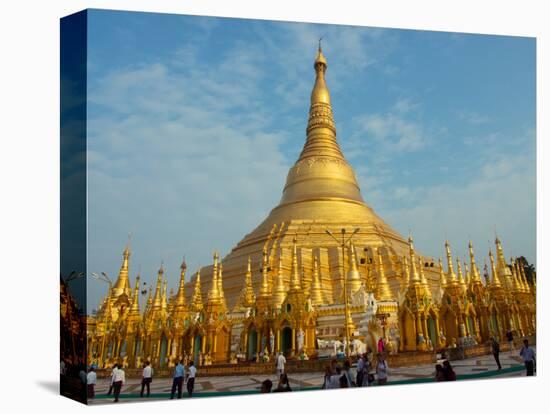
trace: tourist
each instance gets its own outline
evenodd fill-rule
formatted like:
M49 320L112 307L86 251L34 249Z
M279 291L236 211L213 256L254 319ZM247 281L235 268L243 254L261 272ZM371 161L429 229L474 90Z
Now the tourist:
M513 334L511 330L509 329L506 334L506 337L509 344L510 353L513 353Z
M381 338L379 338L377 346L378 354L383 354L385 350L385 347L384 340L381 336Z
M445 375L445 370L444 370L442 365L440 364L436 364L435 369L435 381L438 382L444 381L446 380Z
M94 369L94 367L90 367L89 371L87 375L87 382L88 398L93 399L95 395L95 387L97 380L97 375Z
M495 337L491 337L491 345L492 351L495 361L497 364L498 370L502 369L499 357L500 351L500 346L498 342Z
M330 366L327 366L325 369L324 381L323 382L322 389L330 389L331 387L331 383L330 383L333 372Z
M443 366L445 381L456 381L456 374L453 369L449 361L445 360L443 364Z
M361 354L358 359L357 363L356 372L356 383L358 387L359 387L363 386L363 382L365 371L365 355Z
M340 379L342 375L342 370L340 366L341 365L336 365L334 369L332 370L329 382L329 389L333 389L340 388Z
M277 374L279 377L284 373L284 369L286 361L286 359L281 351L278 355L277 358L277 360L276 364Z
M376 365L376 372L378 381L378 385L385 385L387 382L387 374L388 366L383 353L378 353L377 358L378 356L378 361Z
M113 384L116 370L118 369L118 365L116 364L114 364L111 374L111 381L109 389L107 395L111 395L113 390Z
M125 373L121 365L117 363L116 368L116 372L114 369L113 380L113 386L114 398L115 396L114 402L118 402L122 386L124 384L125 380Z
M174 373L173 382L171 390L171 395L170 399L173 399L175 394L176 389L177 387L178 393L177 399L178 398L179 400L182 396L182 388L184 377L185 370L181 360L179 360L177 365L175 366Z
M284 374L281 374L279 382L277 388L273 391L276 392L288 392L292 391L291 386L290 388L289 381L287 375L287 374L282 373Z
M186 379L187 385L187 389L189 397L192 397L193 392L194 388L194 384L197 370L195 366L193 361L190 361L188 366L188 370Z
M343 377L347 380L347 386L348 388L355 387L356 384L353 381L351 374L351 364L349 360L346 360L344 363Z
M534 374L535 362L536 364L535 353L533 348L529 347L528 341L526 338L523 342L523 346L520 351L520 355L523 359L526 369L526 376L533 376Z
M272 386L273 384L271 380L269 379L267 379L262 382L262 383L260 391L262 393L271 393Z
M143 371L142 374L141 391L140 396L142 397L144 396L144 392L145 386L147 389L147 397L151 396L150 395L150 385L152 381L153 370L151 366L150 367L150 362L147 360L144 365Z

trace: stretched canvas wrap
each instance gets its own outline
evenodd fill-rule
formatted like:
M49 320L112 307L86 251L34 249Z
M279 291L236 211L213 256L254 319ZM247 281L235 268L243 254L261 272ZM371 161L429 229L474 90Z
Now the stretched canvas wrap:
M61 367L61 394L87 404L213 397L273 392L365 387L415 383L534 375L536 335L535 176L535 38L530 38L101 10L86 10L61 19Z

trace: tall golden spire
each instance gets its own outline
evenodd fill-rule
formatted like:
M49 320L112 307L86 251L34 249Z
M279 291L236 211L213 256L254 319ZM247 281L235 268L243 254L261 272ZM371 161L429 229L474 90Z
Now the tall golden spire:
M517 273L516 270L517 268L513 258L511 256L510 260L510 264L512 276L513 286L513 290L517 292L521 292L523 291L522 286Z
M153 307L158 308L162 307L162 285L164 269L162 263L161 266L158 271L156 287L154 297L153 303Z
M261 268L262 277L261 284L258 297L268 297L270 296L268 276L268 267L267 252L267 248L265 245L262 252L262 270Z
M424 263L423 265L422 260L419 256L418 260L419 262L419 270L421 283L425 286L429 286L424 271Z
M470 284L471 280L471 276L469 268L467 263L465 259L463 263L464 267L464 281L466 286L468 286Z
M222 305L225 307L226 305L225 295L223 285L223 263L220 261L218 268L218 277L217 281L218 283L218 289Z
M217 303L221 302L220 291L219 293L218 272L218 256L216 251L213 256L214 260L212 277L211 284L210 288L208 292L208 303Z
M317 258L318 257L314 256L313 271L313 277L310 294L311 301L314 306L322 305L324 302L323 298L319 272Z
M447 273L448 279L447 278L448 283L453 284L457 283L456 275L454 271L453 262L450 246L447 240L445 242L445 246L447 259L448 269Z
M301 290L301 284L297 260L297 240L296 235L293 239L292 267L290 281L290 291L297 291Z
M276 308L280 308L281 305L285 299L286 295L286 288L284 282L283 268L282 253L282 249L279 249L279 254L278 273L277 271L275 286L272 298L273 304Z
M456 259L457 265L458 278L457 279L458 284L462 287L465 288L465 282L463 276L461 264L460 259L457 255Z
M167 280L165 279L163 284L162 303L162 309L165 310L167 309Z
M131 292L131 288L129 278L129 260L130 254L129 243L123 251L123 259L121 267L116 281L112 289L112 293L114 297L117 297L124 293L130 298Z
M472 243L470 240L468 245L469 249L470 262L471 272L471 281L474 285L475 284L481 283L481 279L479 271L476 264L474 252Z
M186 302L185 299L185 291L184 287L185 279L185 274L187 266L185 260L186 259L184 259L180 267L181 272L180 273L180 281L174 304L175 304L176 308L185 307Z
M498 288L502 287L498 275L495 265L493 254L491 250L489 252L489 256L491 265L492 277L492 281L491 285L494 287L498 287Z
M377 300L382 301L390 301L393 299L390 288L389 284L385 275L384 267L383 265L382 256L379 248L376 248L377 256L377 265L378 263L377 276L378 276L377 280L375 296Z
M416 267L416 257L413 242L412 236L409 236L409 248L411 267L411 271L410 284L413 285L421 283L421 280Z
M193 310L198 312L202 310L203 309L203 305L201 289L201 280L200 276L201 269L199 268L197 272L193 295L191 303L191 306Z
M129 310L130 315L136 315L136 316L140 314L139 303L139 290L140 278L139 274L136 278L135 286L130 311Z
M247 271L245 275L245 283L242 290L239 305L245 308L249 308L254 306L256 299L255 294L253 289L252 278L251 263L251 259L248 255Z

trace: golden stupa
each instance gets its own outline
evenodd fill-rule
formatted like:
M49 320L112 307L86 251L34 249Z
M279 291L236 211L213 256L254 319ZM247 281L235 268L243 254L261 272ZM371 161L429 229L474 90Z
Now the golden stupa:
M321 275L322 292L329 303L340 299L343 282L342 267L342 252L338 243L325 233L327 229L339 236L343 227L350 233L355 229L360 228L352 239L356 248L370 258L374 259L372 248L382 247L383 261L389 262L408 253L408 242L379 217L363 198L352 167L346 160L338 144L329 91L326 82L327 62L320 47L314 65L316 79L311 95L309 115L306 131L306 141L298 159L289 171L279 204L271 210L267 218L241 240L222 261L224 270L223 280L227 303L230 308L235 305L242 288L243 277L246 272L248 257L252 258L253 268L260 269L263 249L267 249L269 266L272 279L277 271L278 256L282 253L282 263L287 284L291 265L291 253L293 238L297 237L298 260L300 269L305 268L304 280L306 289L312 281L313 257L317 257ZM201 281L204 294L210 288L213 266L201 269ZM399 282L395 273L390 271L387 275L391 285L397 290ZM253 281L254 288L258 290L261 280L257 276ZM193 281L187 285L188 297L192 295Z

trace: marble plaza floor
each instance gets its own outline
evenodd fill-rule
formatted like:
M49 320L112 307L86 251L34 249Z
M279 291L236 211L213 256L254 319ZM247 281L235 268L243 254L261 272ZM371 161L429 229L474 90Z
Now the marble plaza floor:
M525 376L525 370L521 359L518 354L519 350L512 352L501 352L500 357L502 370L498 372L493 356L489 355L474 357L469 359L453 361L452 365L457 375L458 380L490 378L501 378ZM251 376L197 377L193 398L203 397L237 395L259 393L261 382L268 378L277 383L277 374L262 376ZM140 398L141 383L140 379L129 379L123 387L119 403L124 403L148 400L159 400L168 399L170 395L172 380L168 378L154 378L151 387L151 396L147 398ZM433 382L434 374L434 364L420 366L396 368L389 367L389 385L428 382ZM289 374L290 385L294 391L320 389L323 381L323 372L314 372L310 373L303 373ZM88 402L92 404L113 404L113 397L106 395L109 387L109 379L100 379L96 387L96 397ZM183 389L183 399L188 398L185 383Z

